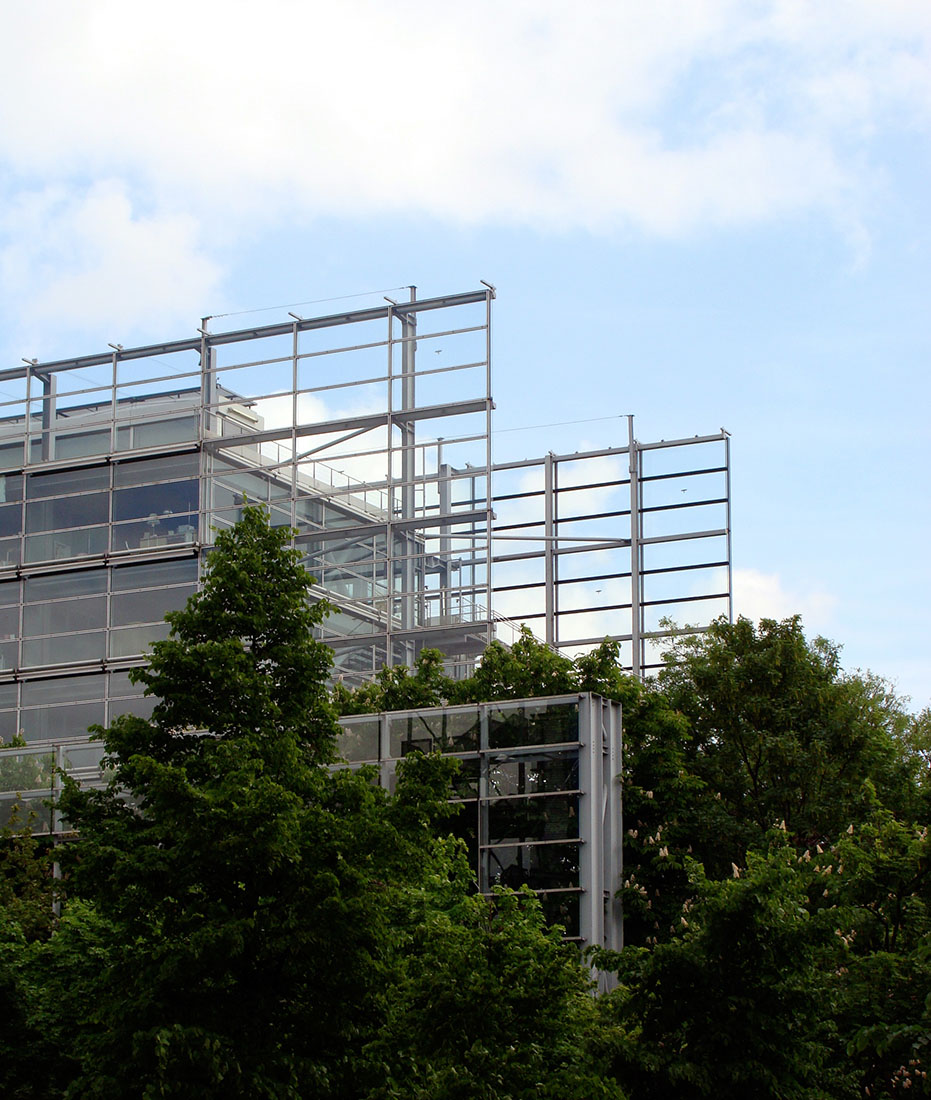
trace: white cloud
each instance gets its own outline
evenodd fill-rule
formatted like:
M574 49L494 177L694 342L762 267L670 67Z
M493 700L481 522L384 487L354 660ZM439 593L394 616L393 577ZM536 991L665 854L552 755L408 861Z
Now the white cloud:
M42 327L49 319L66 328L84 328L86 323L110 339L118 340L138 324L190 322L192 303L203 302L216 290L220 268L199 248L197 223L190 215L159 211L144 215L136 211L124 187L116 181L102 181L82 191L56 187L21 192L0 217L0 283L7 308L19 331L14 335L34 354L42 354Z
M20 172L73 173L104 165L109 173L142 176L157 192L194 199L207 219L209 207L257 212L273 203L301 212L412 209L463 219L504 218L578 225L630 221L659 231L758 218L836 201L846 182L835 131L870 124L882 111L910 109L926 118L930 99L925 67L930 32L924 3L741 4L727 0L652 5L592 2L570 9L563 3L474 4L464 9L411 0L390 5L354 0L335 5L277 0L264 4L163 1L156 10L105 0L67 7L41 0L8 14L0 80L18 105L0 124L0 140L10 165ZM675 134L665 108L688 119L688 132Z
M766 573L753 569L735 569L733 573L734 616L742 615L755 621L765 618L781 620L799 613L809 634L828 630L837 599L832 593L816 588L787 588L782 578L776 574Z
M438 5L429 0L345 0L339 5L313 0L164 0L154 8L106 0L71 5L35 0L7 10L0 48L0 163L9 178L7 204L19 213L3 221L5 284L15 286L27 313L126 318L159 304L164 315L208 298L219 277L216 257L261 226L327 215L408 212L465 222L509 221L554 228L634 226L663 236L756 222L813 210L829 214L863 251L863 216L882 180L865 144L879 127L926 127L931 114L931 18L926 0L764 0L590 1L571 7L560 0Z

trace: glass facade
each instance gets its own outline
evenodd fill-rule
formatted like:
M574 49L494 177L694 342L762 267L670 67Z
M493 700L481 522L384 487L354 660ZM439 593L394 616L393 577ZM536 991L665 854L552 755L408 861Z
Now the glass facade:
M459 760L454 799L461 809L451 828L466 844L480 890L487 893L497 886L528 886L538 894L549 919L564 926L568 939L616 947L620 941L620 915L614 899L621 873L621 795L617 777L620 773L621 721L620 705L588 694L342 718L340 753L350 766L375 765L386 788L393 789L398 762L413 751L440 751Z

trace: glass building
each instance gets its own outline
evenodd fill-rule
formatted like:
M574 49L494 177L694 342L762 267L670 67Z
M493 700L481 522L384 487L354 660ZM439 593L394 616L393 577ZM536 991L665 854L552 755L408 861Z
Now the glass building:
M616 896L621 880L621 709L619 704L590 694L343 717L339 753L350 766L371 765L377 768L382 786L392 790L399 761L412 751L440 751L459 760L453 800L460 808L451 828L467 845L478 889L487 895L496 886L528 886L538 894L547 918L565 927L566 937L583 945L621 946L621 911ZM0 824L7 822L19 796L25 811L34 813L36 832L61 833L62 823L49 807L57 792L60 768L90 785L101 782L98 743L74 739L53 744L39 743L0 752Z
M128 679L152 643L166 636L165 612L180 608L197 588L216 531L234 524L246 502L265 505L274 525L288 526L315 581L311 597L329 599L335 608L319 632L334 654L334 675L357 684L389 665L410 664L426 646L443 652L451 673L467 672L491 640L513 641L520 623L571 656L611 636L634 674L648 673L671 619L685 608L692 630L730 611L730 505L728 433L640 444L629 417L627 443L594 451L492 463L491 313L494 289L485 284L478 290L429 299L383 300L367 308L225 331L207 317L191 338L43 363L30 360L0 372L0 738L24 737L26 749L0 749L0 818L17 790L35 805L40 828L57 831L44 802L58 766L93 782L101 751L87 740L87 728L126 713L148 716L152 705ZM540 703L538 718L516 705L346 720L345 755L352 762L377 762L387 785L406 746L437 743L462 759L461 821L481 888L526 882L541 893L546 908L584 942L608 942L611 866L619 872L619 806L604 768L620 748L619 718L606 703L575 700Z

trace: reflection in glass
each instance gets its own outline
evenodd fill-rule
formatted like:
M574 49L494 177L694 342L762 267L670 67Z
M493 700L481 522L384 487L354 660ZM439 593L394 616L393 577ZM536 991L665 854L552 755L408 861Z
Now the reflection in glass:
M578 886L579 864L579 847L577 843L525 845L490 848L484 852L490 885L500 885L516 889L525 884L536 890L551 890Z
M578 812L578 795L554 795L512 799L490 802L488 810L488 838L490 845L513 841L576 839L579 831Z
M501 705L489 709L489 746L493 748L578 741L578 702L558 704L521 704L516 707Z

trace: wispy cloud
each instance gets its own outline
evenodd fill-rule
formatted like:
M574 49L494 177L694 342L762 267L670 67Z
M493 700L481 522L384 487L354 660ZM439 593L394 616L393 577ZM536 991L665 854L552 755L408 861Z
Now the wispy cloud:
M0 51L0 94L10 107L0 118L0 164L8 173L7 204L21 213L4 221L5 265L52 271L51 281L27 301L37 315L73 306L85 316L134 312L133 284L162 286L169 311L174 297L205 301L218 276L218 256L257 225L330 216L412 211L458 222L509 222L556 229L630 227L667 236L764 221L814 209L827 214L855 239L879 176L867 144L881 126L926 127L931 116L931 18L926 0L825 0L817 5L788 0L693 0L688 4L593 0L570 9L562 0L445 6L422 0L346 0L341 5L274 0L265 3L164 0L154 9L108 0L61 6L53 0L35 0L7 11ZM161 279L167 251L176 250L175 281ZM100 192L87 183L101 177L116 181ZM144 196L144 213L128 196ZM42 229L34 240L22 226Z

